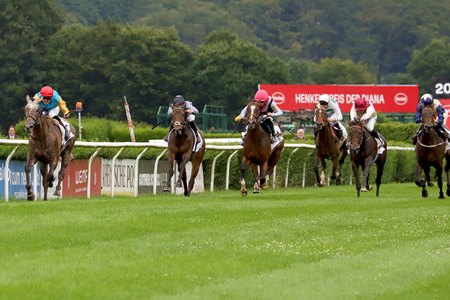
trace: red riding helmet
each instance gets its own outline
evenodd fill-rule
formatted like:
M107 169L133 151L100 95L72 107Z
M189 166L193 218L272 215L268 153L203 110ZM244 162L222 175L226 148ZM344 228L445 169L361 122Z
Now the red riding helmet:
M367 99L362 98L358 98L355 102L355 109L358 111L362 111L364 110L370 105L368 101L365 100Z
M262 89L257 91L254 97L255 100L260 101L266 102L269 98L269 96L266 90L262 90Z
M44 97L52 97L54 92L53 93L53 89L49 86L44 86L40 91L41 96Z

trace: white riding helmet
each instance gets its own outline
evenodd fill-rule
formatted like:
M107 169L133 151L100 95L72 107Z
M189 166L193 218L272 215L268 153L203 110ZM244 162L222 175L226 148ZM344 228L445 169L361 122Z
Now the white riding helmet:
M319 101L320 102L324 102L329 103L329 100L330 98L328 94L322 94L321 96L320 94Z

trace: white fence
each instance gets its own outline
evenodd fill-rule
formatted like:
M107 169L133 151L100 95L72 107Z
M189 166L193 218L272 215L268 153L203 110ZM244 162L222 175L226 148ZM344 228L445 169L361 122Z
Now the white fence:
M91 198L91 166L94 159L103 148L119 148L112 160L112 168L114 169L116 160L125 148L144 148L136 158L136 166L134 169L135 182L138 183L138 168L140 159L149 148L161 148L161 153L155 158L154 171L154 179L157 176L158 164L161 159L166 153L167 143L161 140L151 140L146 143L120 142L89 142L77 141L75 147L88 147L97 149L88 160L87 189L87 198ZM226 153L228 157L227 161L225 189L229 190L230 178L231 159L238 153L242 146L234 144L239 142L239 138L233 139L206 139L207 150L212 149L217 150L221 150L213 159L211 168L210 191L214 191L215 170L217 159ZM9 201L9 165L19 146L28 144L28 140L18 140L0 139L0 144L5 145L16 145L7 157L4 168L4 179L5 201ZM299 148L307 148L314 149L315 145L305 144L291 144L287 143L284 148L295 148L288 156L285 178L285 187L288 187L289 169L289 165L291 158ZM390 146L387 150L413 151L414 147L405 147ZM115 194L115 176L111 176L110 195L113 198ZM272 179L273 188L275 187L276 175L276 167ZM306 170L304 165L302 170L303 174L303 185L304 187ZM34 176L34 182L33 186L36 194L37 176ZM156 181L153 182L153 195L157 190ZM138 186L136 183L135 187L134 196L138 196ZM34 170L34 174L37 174L37 169L35 164ZM175 180L176 176L171 179Z

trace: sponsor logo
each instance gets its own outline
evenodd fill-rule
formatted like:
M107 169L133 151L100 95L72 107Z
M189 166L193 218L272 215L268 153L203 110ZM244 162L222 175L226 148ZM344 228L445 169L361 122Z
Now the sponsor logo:
M408 96L404 93L397 93L394 97L394 102L398 105L402 106L406 104L407 104L408 100Z
M285 95L283 93L279 92L276 92L272 94L272 97L274 101L277 105L279 105L285 102Z

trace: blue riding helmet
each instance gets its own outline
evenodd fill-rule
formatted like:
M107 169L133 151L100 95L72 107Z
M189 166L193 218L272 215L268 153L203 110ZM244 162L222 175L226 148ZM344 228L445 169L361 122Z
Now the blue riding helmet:
M425 105L430 105L432 104L434 100L432 95L430 94L425 94L423 95L422 95L420 99L421 103L423 103Z

